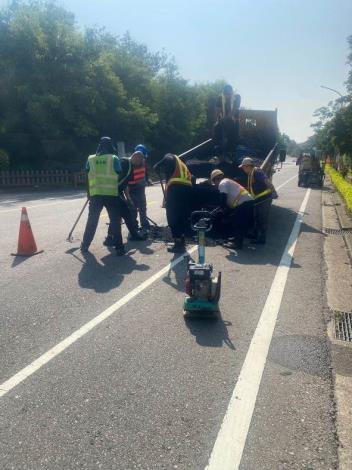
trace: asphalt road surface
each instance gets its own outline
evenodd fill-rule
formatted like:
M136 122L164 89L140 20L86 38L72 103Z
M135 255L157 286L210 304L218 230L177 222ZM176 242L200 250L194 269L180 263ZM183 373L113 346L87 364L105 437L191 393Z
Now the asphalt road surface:
M89 254L83 257L79 250L86 214L77 226L72 243L66 242L66 237L85 200L84 192L62 191L0 194L0 469L217 469L334 469L338 465L330 361L324 314L326 306L321 226L321 192L297 187L297 167L289 161L273 178L279 195L272 208L268 242L264 247L247 244L238 253L219 246L207 248L206 256L223 275L220 319L184 321L182 310L186 262L180 257L170 257L163 242L128 242L128 256L118 257L102 245L106 232L107 217L104 212ZM10 257L16 250L21 206L26 206L38 248L45 252L29 258ZM148 215L158 223L165 223L160 186L147 188Z

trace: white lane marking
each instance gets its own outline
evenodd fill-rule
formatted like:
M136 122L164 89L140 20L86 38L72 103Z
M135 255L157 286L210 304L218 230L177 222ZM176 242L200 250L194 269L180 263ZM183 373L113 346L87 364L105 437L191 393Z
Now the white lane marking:
M54 358L109 317L152 284L171 269L183 260L185 256L181 256L150 277L119 300L70 335L17 373L9 379L4 382L0 385L0 397L3 396ZM187 251L190 254L194 252L197 248L197 244Z
M278 190L280 189L287 184L292 180L296 178L297 178L298 175L297 174L295 175L287 180L287 181L282 184L275 189Z
M59 201L50 203L33 205L34 206L25 206L28 210L29 209L44 207L60 204L62 204L68 202L72 202L79 201L83 198L87 198L85 193L82 197L76 198L75 199ZM13 212L15 211L19 211L25 203L25 202L21 205L19 205L15 208L3 210L0 210L0 214L5 213ZM159 201L152 201L147 204L148 205L152 205L157 203ZM18 200L14 202L18 203Z
M17 211L21 210L22 207L27 207L25 208L30 209L44 207L51 206L68 202L74 202L81 201L81 199L86 198L86 194L84 196L73 199L60 201L50 203L33 205L31 206L25 206L26 202L24 200L23 204L19 205L15 208L10 209L6 210L2 210L1 209L0 214L5 213Z
M26 206L27 209L31 209L45 207L61 204L68 202L74 202L79 201L84 198L86 197L86 195L82 195L82 197L69 200L59 201L50 203L33 205L31 206ZM0 214L18 211L25 205L25 200L22 205L19 205L15 208L10 209L0 210ZM293 179L297 177L297 175L294 176L281 185L276 188L278 190L285 185L290 181ZM152 201L148 203L148 205L152 205L157 203L157 201Z
M254 410L263 372L266 362L268 352L278 315L287 279L304 214L311 191L309 188L306 193L278 267L268 296L240 373L225 416L212 451L206 470L237 470L240 464Z

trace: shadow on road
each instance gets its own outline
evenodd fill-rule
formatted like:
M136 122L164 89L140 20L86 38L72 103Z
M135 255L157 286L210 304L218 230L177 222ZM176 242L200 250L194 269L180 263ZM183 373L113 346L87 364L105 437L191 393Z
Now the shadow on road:
M267 243L264 245L253 245L246 238L243 250L236 251L226 248L228 252L226 258L231 261L241 264L262 264L279 265L285 247L288 240L298 213L288 208L272 205L269 223L269 227L267 235ZM323 235L320 230L304 222L300 226L300 232L307 232L319 235ZM291 268L300 268L301 266L293 262Z
M214 347L222 347L225 345L232 350L237 350L229 337L227 326L232 326L231 322L223 320L220 312L215 317L202 318L200 315L199 318L185 318L185 323L193 336L195 336L197 344L201 346Z
M133 272L134 271L145 271L151 268L145 264L139 264L130 256L117 257L113 251L99 260L91 253L82 254L83 259L78 256L73 252L79 249L75 248L65 252L71 255L81 262L82 264L81 270L78 275L79 286L86 289L92 289L98 293L105 293L117 287L123 282L124 276Z
M185 292L185 279L187 270L188 260L188 255L185 255L184 260L179 263L175 266L171 268L168 272L162 279L166 284L181 292ZM169 261L171 263L181 256L178 254L174 254L173 258Z

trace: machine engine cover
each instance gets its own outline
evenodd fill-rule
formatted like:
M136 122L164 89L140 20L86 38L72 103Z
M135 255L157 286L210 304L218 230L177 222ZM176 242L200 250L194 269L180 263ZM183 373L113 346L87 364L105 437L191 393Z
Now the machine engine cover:
M212 264L206 263L207 264L190 263L188 269L189 269L189 273L191 284L195 281L197 280L201 281L202 280L210 280L213 269L213 268Z

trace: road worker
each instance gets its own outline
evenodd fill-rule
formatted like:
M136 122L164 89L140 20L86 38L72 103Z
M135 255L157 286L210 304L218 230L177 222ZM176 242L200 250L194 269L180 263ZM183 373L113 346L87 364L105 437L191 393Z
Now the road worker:
M110 137L101 137L96 154L88 156L86 167L88 173L89 201L89 212L82 243L80 248L83 254L87 252L95 234L101 212L104 206L109 214L111 228L111 234L117 255L124 255L124 249L121 232L121 227L119 221L118 198L118 176L121 171L121 165Z
M239 139L239 111L241 100L240 95L235 94L231 85L228 84L224 86L222 94L218 98L216 105L216 122L213 129L213 141L216 151L222 160L227 157L233 159Z
M146 195L145 191L147 182L145 157L142 151L139 150L134 152L130 158L132 169L131 177L128 182L128 186L126 189L126 194L133 204L131 208L133 213L133 217L137 219L137 214L139 214L141 229L146 233L149 231L150 227L149 221L147 215L147 210Z
M242 249L245 233L252 227L253 221L253 209L254 203L253 198L245 188L235 181L225 177L224 173L218 169L214 169L211 174L211 182L221 193L226 195L226 205L227 211L223 214L229 223L227 224L229 228L227 235L229 237L233 237L234 241L232 247L236 249Z
M253 198L254 200L254 232L252 242L259 244L266 244L266 235L268 223L268 219L272 200L278 197L275 189L272 183L261 169L256 167L252 158L246 156L239 167L247 174L247 184L246 188Z
M124 157L120 158L121 172L119 175L118 188L118 205L120 217L125 221L129 234L129 240L134 241L142 241L146 239L146 235L138 232L138 222L130 208L133 207L133 203L127 199L125 191L128 186L128 182L132 177L132 166L130 158ZM104 242L104 246L113 246L113 237L111 227L109 224L108 234Z
M189 225L189 217L192 210L192 177L186 165L182 162L180 158L173 154L165 154L165 157L154 166L154 170L161 176L162 172L166 180L165 203L167 220L171 230L174 242L173 246L168 248L168 252L181 253L185 251L185 234Z
M150 179L148 169L148 163L147 165L148 159L148 152L146 146L142 144L139 144L135 147L134 152L139 151L143 153L145 161L145 168L146 182L148 186L153 186L153 182Z

